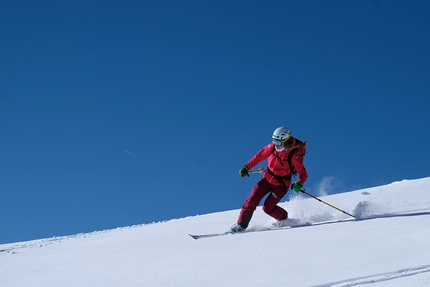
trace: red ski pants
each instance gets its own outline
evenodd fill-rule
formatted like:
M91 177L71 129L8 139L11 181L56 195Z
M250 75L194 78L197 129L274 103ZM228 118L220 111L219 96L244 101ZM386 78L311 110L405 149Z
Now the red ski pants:
M243 227L243 228L247 228L252 217L253 213L256 209L263 197L270 193L264 202L262 209L266 213L277 220L283 220L287 219L288 215L287 211L277 205L282 198L287 193L288 189L283 186L275 186L271 184L265 179L263 178L255 185L251 193L248 198L244 203L240 212L239 217L237 223ZM289 183L285 186L289 187Z

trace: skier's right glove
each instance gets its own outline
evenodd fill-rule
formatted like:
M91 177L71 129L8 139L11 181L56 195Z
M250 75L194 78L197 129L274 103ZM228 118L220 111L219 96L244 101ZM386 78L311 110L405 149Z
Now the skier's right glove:
M240 169L239 173L241 177L244 177L245 175L249 177L249 168L245 165Z
M292 183L291 189L298 193L300 193L300 192L303 187L303 183L298 181L296 181L293 185Z

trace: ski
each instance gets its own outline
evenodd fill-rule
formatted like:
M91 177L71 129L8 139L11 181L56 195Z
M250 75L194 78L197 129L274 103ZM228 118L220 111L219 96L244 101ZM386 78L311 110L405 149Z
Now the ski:
M192 238L196 240L198 239L205 238L222 236L230 234L234 235L238 234L242 234L254 232L260 232L267 231L280 230L299 227L311 226L312 224L308 222L302 224L289 225L285 226L279 226L259 228L251 228L246 230L242 232L232 233L231 231L221 232L223 233L205 234L201 234L197 235L189 234Z
M198 239L223 236L230 234L234 235L239 234L243 234L255 232L274 231L278 230L282 230L301 227L305 227L322 225L345 222L354 221L354 219L342 219L340 220L333 220L318 222L291 223L287 225L282 226L262 227L261 226L257 227L252 227L242 232L232 233L231 231L221 232L223 233L204 234L192 235L194 234L189 234L192 238L196 240Z

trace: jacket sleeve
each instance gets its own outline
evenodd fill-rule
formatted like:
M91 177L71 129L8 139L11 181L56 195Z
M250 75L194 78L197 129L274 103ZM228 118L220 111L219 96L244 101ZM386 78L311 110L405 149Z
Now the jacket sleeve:
M272 149L274 145L272 143L264 147L253 157L245 164L249 169L251 169L258 165L260 162L266 159L270 156L271 152Z
M305 183L308 177L308 174L304 165L304 157L306 150L306 145L301 145L295 153L292 158L292 163L294 166L299 176L300 177L296 180L303 183Z

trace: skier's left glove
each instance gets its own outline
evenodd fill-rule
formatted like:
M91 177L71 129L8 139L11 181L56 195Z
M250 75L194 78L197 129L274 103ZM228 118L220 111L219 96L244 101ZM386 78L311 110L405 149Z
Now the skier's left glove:
M300 193L300 192L303 187L303 183L298 181L297 181L291 186L292 190L293 190L298 193Z

